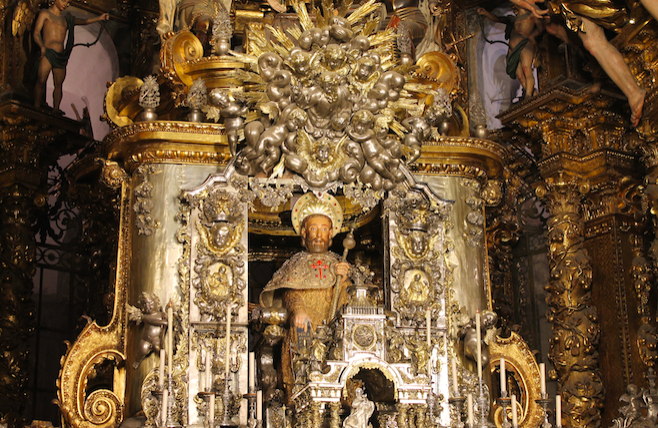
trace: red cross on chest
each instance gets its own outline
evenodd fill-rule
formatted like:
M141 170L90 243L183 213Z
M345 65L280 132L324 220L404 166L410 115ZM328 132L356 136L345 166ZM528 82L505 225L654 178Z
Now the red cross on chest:
M316 273L315 277L318 278L322 279L326 278L326 272L328 268L327 264L321 260L318 260L312 264L312 269L317 272Z

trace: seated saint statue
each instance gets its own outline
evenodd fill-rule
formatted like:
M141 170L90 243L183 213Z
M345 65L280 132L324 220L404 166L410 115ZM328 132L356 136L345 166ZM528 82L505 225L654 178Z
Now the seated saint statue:
M289 314L290 328L284 340L281 359L284 385L290 401L294 383L292 353L298 353L297 332L314 333L317 327L330 322L334 317L334 300L336 309L347 303L348 298L346 290L348 283L349 264L341 260L339 256L329 250L333 237L340 229L342 222L342 211L337 201L326 193L320 200L310 193L299 198L292 211L293 223L296 232L301 235L305 250L294 255L276 272L261 294L259 303L265 308L279 306L285 307ZM305 346L312 346L311 339Z

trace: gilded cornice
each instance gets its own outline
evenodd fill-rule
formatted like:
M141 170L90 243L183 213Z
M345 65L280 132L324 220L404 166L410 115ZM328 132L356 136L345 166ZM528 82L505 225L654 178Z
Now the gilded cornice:
M554 176L562 172L583 178L593 182L606 181L617 171L621 171L629 173L637 171L638 163L637 157L631 154L609 149L600 149L583 156L562 152L546 158L538 163L540 169L544 177Z
M154 122L139 122L128 125L111 132L104 140L102 146L103 155L109 160L123 161L124 169L132 171L141 164L148 163L226 164L230 157L224 125L205 123L198 123L175 121L156 121Z
M496 178L500 176L503 170L504 160L506 156L506 152L503 146L490 140L466 137L446 136L441 136L430 140L423 145L420 158L410 168L416 174L445 175L456 175L474 178Z

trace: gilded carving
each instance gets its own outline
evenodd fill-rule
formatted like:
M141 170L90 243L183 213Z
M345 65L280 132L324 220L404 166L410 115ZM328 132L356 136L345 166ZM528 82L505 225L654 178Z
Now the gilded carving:
M654 276L652 267L643 255L643 240L641 236L637 235L631 235L630 241L634 255L630 271L632 278L638 301L637 310L641 320L641 324L638 331L637 343L640 357L647 366L653 367L658 356L658 333L652 322L652 314L649 300Z
M150 215L153 208L152 194L153 186L149 179L151 175L160 172L155 165L140 165L136 171L136 177L141 181L134 189L134 202L133 209L136 214L135 225L140 235L152 235L160 225L160 221L155 219Z
M101 176L101 181L108 186L114 189L118 189L127 178L128 174L116 162L107 160L103 162L103 166Z
M518 241L521 234L520 222L518 215L522 209L518 208L519 201L528 196L530 190L520 177L506 168L504 174L506 191L497 205L488 207L485 211L486 217L486 231L485 235L492 292L493 308L501 320L499 324L504 331L514 324L514 310L521 314L526 310L526 305L519 300L525 298L524 285L520 284L518 293L519 299L518 305L515 305L514 298L512 272L513 255L512 248ZM527 319L522 315L519 320ZM524 335L527 340L530 338Z
M543 409L535 400L540 399L539 367L531 350L525 341L517 334L513 332L506 338L495 335L493 340L489 343L489 351L492 373L501 357L505 357L506 368L513 383L512 390L517 396L521 410L519 414L519 425L531 427L539 426L543 420ZM494 411L500 406L494 405Z
M549 260L551 279L547 287L549 310L546 317L553 325L549 356L554 365L563 401L563 419L568 426L596 427L600 425L601 410L605 393L598 362L598 347L600 332L596 309L591 303L592 269L589 256L584 248L583 220L580 209L581 197L589 191L589 185L561 175L546 182L537 189L537 195L546 199L551 216L548 222Z

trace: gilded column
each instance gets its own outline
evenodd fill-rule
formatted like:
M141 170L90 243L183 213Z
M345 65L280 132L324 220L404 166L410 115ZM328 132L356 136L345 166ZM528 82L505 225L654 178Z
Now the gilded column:
M578 179L560 174L557 178L549 178L537 188L537 195L546 200L551 216L548 222L550 281L547 287L549 308L547 318L553 325L549 356L556 370L563 402L563 425L573 427L595 427L601 425L601 410L604 398L604 388L600 374L598 349L600 333L596 308L592 304L592 268L589 255L584 247L584 225L581 208L584 195L589 191L589 186Z

